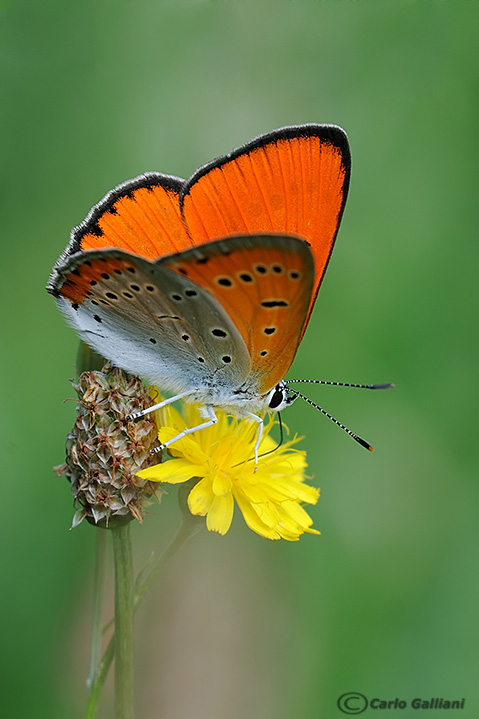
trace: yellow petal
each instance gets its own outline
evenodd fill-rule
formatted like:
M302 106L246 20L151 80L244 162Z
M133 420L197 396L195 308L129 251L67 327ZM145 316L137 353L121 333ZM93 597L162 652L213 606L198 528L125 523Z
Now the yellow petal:
M234 502L232 494L230 493L225 496L215 496L208 512L206 523L208 531L215 531L223 535L227 532L230 527L232 521L234 508Z
M272 477L265 480L263 484L263 489L265 493L271 501L281 502L286 499L304 502L312 504L316 504L319 496L319 490L293 478L281 476L279 477Z
M194 436L188 435L178 440L168 447L169 452L175 457L182 456L187 460L195 464L206 464L208 461L208 455L202 450ZM158 433L159 443L165 443L171 440L179 433L175 427L167 426L161 428Z
M215 474L212 479L212 490L215 496L223 496L231 492L232 486L232 481L230 476L224 472L219 471Z
M196 515L205 516L210 508L214 498L211 487L211 481L209 477L205 477L193 487L188 496L188 506L192 514Z
M204 465L195 465L188 461L183 459L171 459L169 460L140 471L138 474L141 478L151 481L165 482L174 484L183 482L198 476L204 476L205 470Z
M235 495L236 500L246 523L251 530L264 537L273 540L280 539L281 535L274 529L266 525L259 517L252 505L242 497L238 495Z
M284 511L299 525L303 527L309 527L313 522L311 518L304 508L300 504L291 501L283 504Z
M292 539L297 538L304 532L309 531L312 533L319 534L318 530L311 530L309 529L313 522L311 518L303 508L296 502L284 502L281 507L281 517L278 528L284 538L288 538Z
M276 528L280 522L281 517L280 506L271 502L264 502L252 505L253 510L257 513L262 522L269 527Z
M181 431L185 428L185 420L181 413L171 405L168 405L157 411L158 421L158 427L170 426L175 428L177 433Z
M283 476L290 476L298 473L302 474L307 465L304 453L297 450L290 450L287 454L269 455L265 460L263 464L264 469L270 473L277 473Z
M241 482L241 489L248 501L254 504L259 504L270 500L275 502L279 502L290 497L289 494L275 488L273 483L263 481L257 485L252 482Z

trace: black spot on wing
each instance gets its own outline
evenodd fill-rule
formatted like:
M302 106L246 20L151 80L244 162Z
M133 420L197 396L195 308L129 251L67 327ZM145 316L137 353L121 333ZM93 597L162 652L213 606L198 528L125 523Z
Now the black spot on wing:
M288 307L289 303L284 300L280 300L273 299L269 300L265 300L261 302L261 306L270 309L281 307Z

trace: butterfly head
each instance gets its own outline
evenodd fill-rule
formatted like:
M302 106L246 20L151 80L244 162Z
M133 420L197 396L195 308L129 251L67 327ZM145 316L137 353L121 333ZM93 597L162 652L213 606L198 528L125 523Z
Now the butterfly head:
M288 387L287 383L282 379L266 396L265 403L268 410L280 411L294 402L298 395Z

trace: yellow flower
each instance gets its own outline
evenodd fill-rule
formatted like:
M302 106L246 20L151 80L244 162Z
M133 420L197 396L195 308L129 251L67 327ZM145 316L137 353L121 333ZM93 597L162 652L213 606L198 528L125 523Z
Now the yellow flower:
M257 423L249 420L239 421L219 411L217 424L186 436L169 447L170 460L140 471L138 476L146 480L176 484L200 478L188 495L188 507L192 514L205 516L208 530L225 534L230 527L236 502L248 526L259 535L271 539L297 540L304 532L319 534L317 530L311 529L312 521L302 504L316 504L319 494L318 490L304 483L306 460L305 452L292 448L297 438L278 447L269 434L274 422L266 423L259 451L259 463L255 473L254 445L257 434ZM193 427L203 421L195 405L184 404L183 415L169 405L159 411L159 442L164 443L188 427Z

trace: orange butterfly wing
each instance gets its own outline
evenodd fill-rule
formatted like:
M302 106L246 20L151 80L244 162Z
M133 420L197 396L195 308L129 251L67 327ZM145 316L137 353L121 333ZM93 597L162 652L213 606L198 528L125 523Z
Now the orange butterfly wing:
M87 250L116 247L153 260L231 235L288 234L302 238L310 245L313 264L303 251L299 273L303 290L294 301L289 295L295 285L288 273L295 270L297 259L294 251L283 247L285 238L264 257L265 247L257 247L246 263L241 253L233 258L216 257L213 280L221 272L235 278L235 291L214 284L208 272L201 273L199 264L191 278L214 294L234 321L254 358L254 366L262 376L261 386L275 384L289 367L305 329L331 253L346 200L350 173L350 156L347 136L341 128L331 125L303 125L283 128L261 136L229 154L215 160L196 171L188 181L158 173L147 173L120 185L105 196L91 211L85 220L72 231L70 244L58 262L62 264L70 254ZM280 306L265 308L260 302L287 297L289 312L283 312ZM267 278L259 277L252 268L251 262L268 264ZM255 280L250 288L237 278L242 270L253 273ZM275 327L268 346L264 329ZM283 274L272 271L273 264L284 269ZM271 370L262 370L266 365L265 356ZM281 333L281 342L275 332Z
M183 180L158 173L147 173L120 185L106 195L91 211L85 220L73 230L67 255L78 251L114 247L137 254L149 259L179 251L192 245L191 241L181 215L179 193L184 184Z
M195 245L210 239L240 233L262 233L275 232L302 237L310 243L314 261L314 285L309 306L309 316L331 253L346 200L350 174L350 155L347 137L342 129L333 125L305 125L284 128L259 137L237 150L199 169L187 183L181 194L182 211L191 236L195 238Z
M212 242L185 252L160 259L161 264L195 282L215 297L225 310L244 340L251 359L251 374L249 382L259 393L265 393L283 379L293 360L300 340L300 333L306 319L312 290L314 273L313 260L309 246L302 240L291 236L245 235Z
M158 173L147 173L120 185L106 195L73 232L65 256L84 250L115 247L153 259L232 234L277 233L302 237L310 243L315 265L315 278L309 313L312 308L334 243L348 191L350 170L350 154L346 133L337 126L312 124L282 128L261 136L229 154L219 158L197 170L188 181Z

